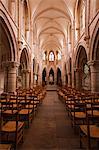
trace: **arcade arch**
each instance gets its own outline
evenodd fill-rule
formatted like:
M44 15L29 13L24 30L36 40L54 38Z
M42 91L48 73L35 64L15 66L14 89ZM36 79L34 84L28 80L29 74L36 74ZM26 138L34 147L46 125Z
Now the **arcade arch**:
M78 52L76 57L76 61L75 65L76 63L75 67L76 65L75 73L76 87L77 89L84 90L90 90L90 69L88 63L87 55L86 50L83 46L80 45L78 49Z
M17 88L21 87L24 88L29 88L29 78L30 74L29 67L29 58L28 53L26 48L24 48L21 53L20 58L20 64L18 68L18 75Z
M95 29L92 36L90 47L90 61L88 63L90 67L91 75L91 91L94 92L99 92L99 21L98 21L95 27Z
M16 90L16 81L17 67L18 63L16 61L17 56L16 53L16 42L15 38L14 33L8 20L7 19L6 15L0 10L0 78L2 78L2 79L0 83L0 91L5 92L15 92Z

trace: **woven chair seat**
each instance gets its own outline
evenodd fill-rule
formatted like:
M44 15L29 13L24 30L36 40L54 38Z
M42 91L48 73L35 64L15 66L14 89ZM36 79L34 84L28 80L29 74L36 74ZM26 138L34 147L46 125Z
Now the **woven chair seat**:
M6 114L10 115L8 114L14 114L18 111L16 110L6 110L2 113Z
M93 138L99 138L99 127L95 125L91 125L89 126L90 128L90 137ZM80 125L81 132L82 130L83 132L87 137L87 125Z
M33 107L33 105L28 105L30 106L26 105L26 108L32 109Z
M68 108L74 109L74 105L72 105L68 104Z
M75 117L78 118L86 118L86 114L83 112L75 112ZM73 115L71 116L74 116L74 112L70 113Z
M31 104L35 104L34 105L39 103L39 101L35 101L33 102L32 100Z
M11 149L11 145L9 144L0 144L0 150L10 150Z
M29 105L26 105L26 108L31 108L29 109L35 108L38 106L34 104L34 107L31 103L31 105L27 106Z
M19 115L26 115L32 113L32 109L23 109L19 111Z
M16 130L16 121L9 121L4 125L2 126L1 131L6 132L15 132ZM18 129L21 129L23 127L24 123L19 121L18 124Z
M97 116L98 118L99 114L99 110L93 110L93 116ZM87 111L88 114L91 115L92 115L92 110Z

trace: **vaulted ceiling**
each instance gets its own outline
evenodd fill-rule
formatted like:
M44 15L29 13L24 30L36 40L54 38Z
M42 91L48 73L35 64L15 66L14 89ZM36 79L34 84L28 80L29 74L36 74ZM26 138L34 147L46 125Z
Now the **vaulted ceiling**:
M41 49L46 50L56 49L57 50L62 49L67 40L68 36L69 29L72 24L74 18L73 13L74 15L74 8L77 0L29 0L30 5L31 15L33 23L34 43L35 41L39 46Z

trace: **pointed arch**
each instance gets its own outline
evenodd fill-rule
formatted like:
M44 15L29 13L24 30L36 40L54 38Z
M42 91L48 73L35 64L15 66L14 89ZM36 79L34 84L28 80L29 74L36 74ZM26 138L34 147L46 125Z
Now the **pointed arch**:
M61 85L62 83L61 75L61 71L59 67L57 69L57 85Z
M44 68L42 72L42 85L46 85L46 74L47 76L46 68Z
M17 61L17 43L15 35L10 23L7 17L3 11L1 9L0 12L0 31L4 31L2 32L4 33L9 44L8 43L10 50L10 55L9 58L10 56L10 61Z
M91 40L90 41L90 49L89 56L90 60L99 60L99 20L98 20L94 29Z
M85 47L84 47L80 45L78 49L76 59L75 66L76 66L75 70L76 84L76 88L82 90L90 90L90 68L89 68L87 55Z
M20 58L20 64L21 64L23 69L29 69L29 57L28 52L26 48L24 48L21 53Z
M52 67L49 72L49 84L54 84L54 71Z

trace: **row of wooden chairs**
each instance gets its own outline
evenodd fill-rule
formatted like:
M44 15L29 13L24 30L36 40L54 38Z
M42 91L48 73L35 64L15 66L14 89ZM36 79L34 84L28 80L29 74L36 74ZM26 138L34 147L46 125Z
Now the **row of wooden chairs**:
M89 150L92 148L93 150L93 145L91 141L93 138L97 144L97 145L95 146L99 148L99 114L99 95L95 94L77 91L78 90L68 87L63 87L56 92L58 92L58 96L61 101L65 103L66 109L71 120L71 124L74 129L74 132L77 129L79 129L80 141L80 148L82 148L82 147L86 142L87 140L87 144L86 145Z
M40 87L35 87L37 88L29 89L25 89L21 90L17 89L17 93L16 94L8 93L4 93L0 95L0 138L1 136L0 141L1 145L0 146L6 147L10 146L8 144L14 145L11 148L17 149L17 145L18 145L23 142L24 132L24 128L29 128L32 122L32 121L36 114L38 109L38 107L42 102L43 98L44 99L46 92L46 90Z

